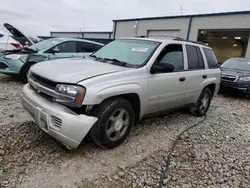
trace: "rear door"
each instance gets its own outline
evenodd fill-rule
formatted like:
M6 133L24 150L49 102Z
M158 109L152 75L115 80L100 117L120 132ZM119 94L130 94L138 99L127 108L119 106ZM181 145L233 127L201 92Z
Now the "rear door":
M51 60L55 59L70 58L76 57L76 41L66 41L68 42L64 42L59 44L52 48L54 49L58 52L55 53L50 53L49 58L47 59Z
M202 50L199 46L191 45L185 45L186 47L188 64L188 68L186 77L187 81L187 91L184 103L185 104L195 103L197 100L203 88L202 88L204 80L208 78L207 71L206 66L205 68L204 58L201 51Z

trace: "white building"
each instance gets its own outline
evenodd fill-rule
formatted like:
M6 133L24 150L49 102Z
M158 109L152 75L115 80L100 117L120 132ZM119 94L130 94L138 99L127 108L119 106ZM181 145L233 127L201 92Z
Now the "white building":
M222 62L228 58L233 56L250 58L250 45L249 41L250 31L250 11L243 11L239 12L230 12L206 14L172 16L160 17L138 18L130 19L114 20L113 38L146 36L144 37L155 37L162 38L172 36L180 37L189 40L202 41L213 48L217 56L219 62Z

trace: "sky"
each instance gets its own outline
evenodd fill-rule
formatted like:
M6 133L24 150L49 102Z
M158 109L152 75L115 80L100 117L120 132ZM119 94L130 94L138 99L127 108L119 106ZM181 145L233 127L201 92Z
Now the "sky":
M7 22L21 30L24 34L32 36L49 36L51 31L113 31L113 19L122 19L140 17L164 16L173 15L181 15L181 5L182 7L182 14L188 14L207 13L220 12L237 11L250 10L250 0L244 0L231 1L227 0L149 0L72 0L0 0L0 31L7 32L4 29L3 24Z

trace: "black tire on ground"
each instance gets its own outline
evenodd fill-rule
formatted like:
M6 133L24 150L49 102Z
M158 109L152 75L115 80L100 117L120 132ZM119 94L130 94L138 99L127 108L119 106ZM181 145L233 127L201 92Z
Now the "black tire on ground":
M32 65L27 65L21 70L20 75L20 77L23 82L26 83L28 82L27 75L29 70L31 66Z
M133 127L135 122L135 114L130 102L121 98L112 98L114 99L109 99L103 102L97 107L93 109L92 116L98 117L98 121L94 124L90 131L90 135L93 141L98 145L103 148L111 149L116 147L120 145L127 138Z
M198 117L204 116L207 112L210 106L212 98L212 94L210 89L209 88L205 88L202 92L195 106L191 107L190 111L191 111L192 114ZM205 102L206 100L206 104Z

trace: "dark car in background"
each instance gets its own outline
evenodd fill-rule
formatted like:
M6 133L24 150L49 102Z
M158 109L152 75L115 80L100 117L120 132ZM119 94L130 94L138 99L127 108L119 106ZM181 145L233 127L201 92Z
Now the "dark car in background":
M227 89L228 90L236 91L247 94L249 97L250 93L250 59L244 58L230 58L221 65L222 74L221 77L221 89L223 90Z

